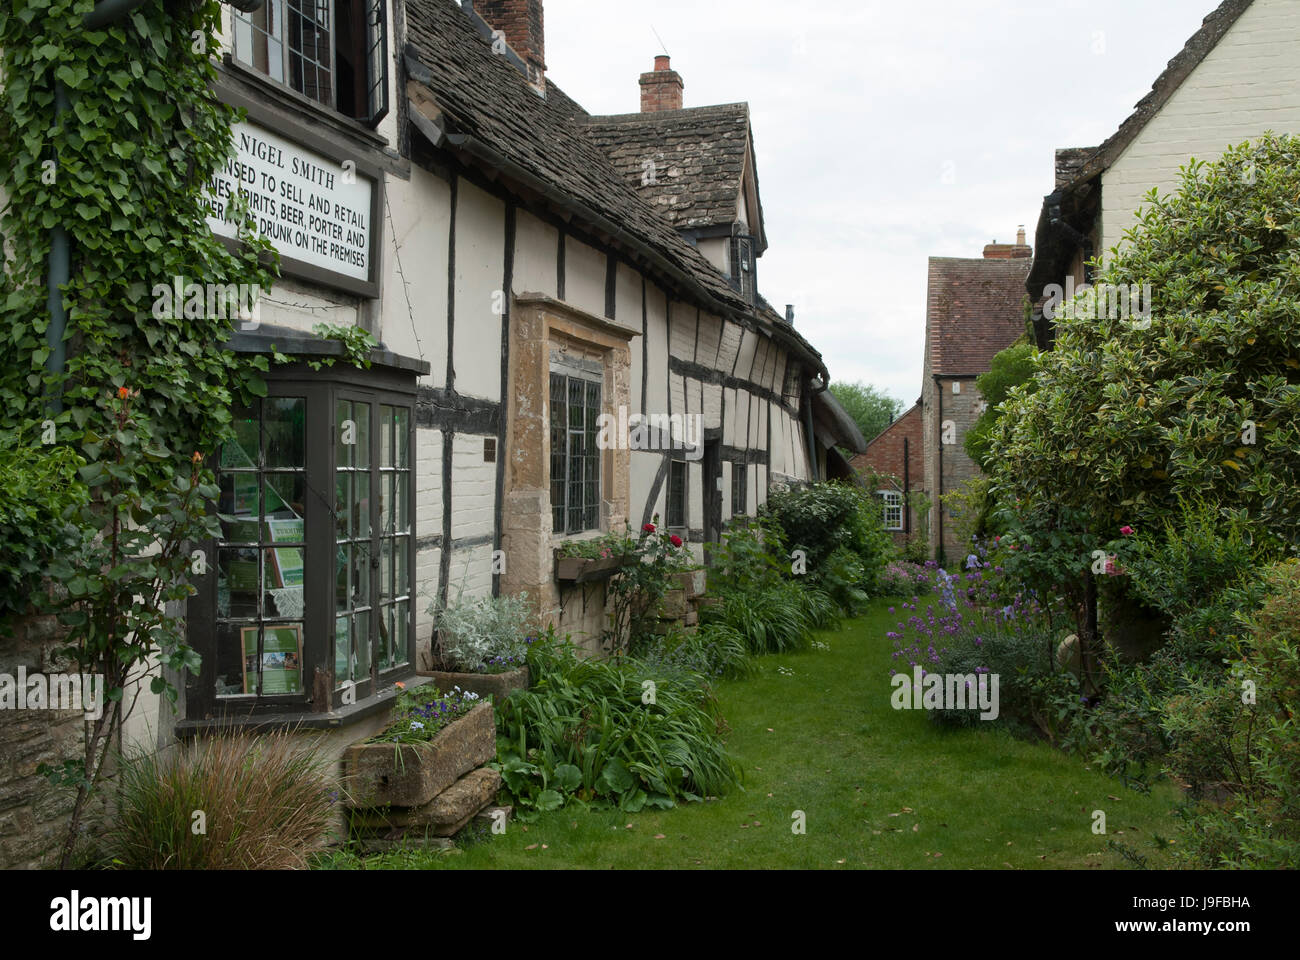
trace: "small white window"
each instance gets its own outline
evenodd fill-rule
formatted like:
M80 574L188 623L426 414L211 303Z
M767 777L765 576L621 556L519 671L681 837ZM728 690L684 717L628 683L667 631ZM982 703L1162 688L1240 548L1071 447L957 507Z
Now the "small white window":
M952 388L953 394L961 394L961 381L953 381Z
M895 490L882 490L877 493L881 497L883 510L883 525L886 530L903 531L903 513L902 492Z

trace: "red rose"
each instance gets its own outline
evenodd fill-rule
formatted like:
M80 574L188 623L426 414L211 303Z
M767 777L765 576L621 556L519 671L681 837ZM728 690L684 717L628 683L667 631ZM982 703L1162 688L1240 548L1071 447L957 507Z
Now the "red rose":
M118 388L118 398L124 400L128 398L129 394L129 389L124 386Z
M653 523L648 523L643 526L643 532L649 533L653 533L657 530Z
M678 535L673 535L670 537L670 541L674 547L681 547L683 543L682 539Z

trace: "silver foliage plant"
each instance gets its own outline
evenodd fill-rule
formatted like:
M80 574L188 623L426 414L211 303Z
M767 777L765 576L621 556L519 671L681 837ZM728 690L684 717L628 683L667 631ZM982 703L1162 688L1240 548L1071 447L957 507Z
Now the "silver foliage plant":
M460 595L445 607L430 610L435 614L444 656L455 664L456 669L467 672L478 672L493 664L511 659L519 665L523 665L527 648L527 638L534 635L534 616L526 594L466 598Z

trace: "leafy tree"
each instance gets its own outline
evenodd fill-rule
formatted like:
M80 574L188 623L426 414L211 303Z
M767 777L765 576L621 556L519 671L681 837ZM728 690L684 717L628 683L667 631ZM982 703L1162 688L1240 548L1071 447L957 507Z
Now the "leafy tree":
M831 392L858 426L865 438L870 441L890 425L901 413L903 405L901 401L886 394L875 387L861 382L846 383L840 382L829 385Z
M1026 384L1030 393L1034 388L1033 382L1035 346L1023 338L992 357L990 370L976 378L976 386L987 407L964 437L964 447L968 456L988 472L992 433L1004 413L1000 408L1012 387Z
M989 462L1000 521L1011 534L1019 570L1077 600L1085 660L1096 637L1096 583L1088 557L1110 549L1123 529L1164 530L1163 518L1177 514L1180 502L1206 501L1221 514L1247 522L1258 538L1300 545L1300 263L1295 238L1300 232L1300 138L1269 136L1230 149L1213 165L1194 161L1183 169L1180 189L1170 197L1151 192L1136 224L1098 275L1099 284L1150 286L1150 314L1139 319L1080 309L1060 312L1055 349L1036 357L1033 379L1010 389L991 437Z
M1195 161L1184 169L1180 191L1164 198L1152 191L1136 225L1099 275L1103 284L1152 286L1150 320L1060 316L1055 349L1041 356L1033 383L1011 389L992 443L992 462L1003 499L1081 509L1092 534L1110 540L1121 525L1150 530L1182 500L1202 499L1255 520L1260 532L1293 544L1300 543L1300 263L1295 238L1300 231L1300 138L1267 135L1256 144L1234 147L1213 165Z

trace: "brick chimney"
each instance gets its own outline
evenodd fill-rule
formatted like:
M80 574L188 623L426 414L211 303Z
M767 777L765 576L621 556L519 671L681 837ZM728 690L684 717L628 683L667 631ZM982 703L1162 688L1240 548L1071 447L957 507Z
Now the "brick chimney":
M646 113L682 109L684 83L680 75L670 68L670 56L660 55L655 58L654 71L641 74L639 82L641 89L641 112Z
M1032 256L1032 248L1026 244L1026 235L1024 225L1020 225L1017 231L1016 244L1000 244L995 241L984 247L983 254L984 259L1015 259L1028 258Z
M509 46L529 67L534 79L540 79L546 70L544 58L544 31L543 0L473 0L473 9L492 27L502 31Z

